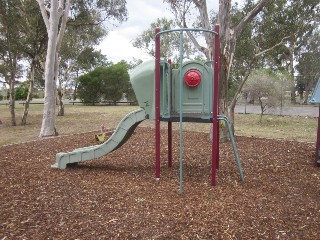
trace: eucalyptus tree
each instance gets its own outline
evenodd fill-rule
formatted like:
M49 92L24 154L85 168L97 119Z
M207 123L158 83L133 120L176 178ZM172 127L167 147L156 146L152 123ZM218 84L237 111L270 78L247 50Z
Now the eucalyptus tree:
M63 36L66 28L66 24L71 6L71 0L62 0L58 1L52 0L50 2L46 2L43 0L37 0L39 5L44 22L46 27L48 38L45 66L45 72L44 76L45 80L44 101L43 119L40 133L39 137L44 137L49 136L58 135L55 125L55 106L56 84L58 74L59 60L59 53Z
M307 41L306 46L300 51L297 64L295 68L298 72L297 81L297 86L300 86L300 92L305 92L304 97L302 93L303 103L307 103L310 92L315 86L316 82L320 79L320 66L319 62L320 56L320 29L317 29L313 34Z
M21 8L19 8L19 15L25 20L21 22L20 30L23 37L19 39L21 43L24 56L24 58L28 63L27 80L29 84L27 97L25 101L23 114L21 118L21 125L25 125L27 123L27 119L29 107L29 104L32 99L34 86L38 76L43 74L43 70L44 56L47 40L46 31L44 23L42 20L40 12L36 2L33 0L25 0L21 2Z
M87 1L77 0L52 0L48 1L42 0L37 0L41 11L42 16L46 26L48 37L48 43L45 67L45 95L43 117L41 129L39 136L42 137L57 135L58 134L55 126L55 103L56 83L58 79L59 69L59 64L62 40L66 29L68 20L79 19L84 15L92 16L89 22L84 21L81 25L91 25L102 24L108 20L113 20L121 22L126 20L127 13L125 0L112 1L102 0Z
M267 4L255 19L249 23L240 35L237 41L236 49L232 66L231 79L235 79L235 84L237 88L229 106L229 112L232 123L234 118L234 110L237 100L241 93L243 87L252 70L265 67L275 70L283 70L290 72L292 99L295 100L294 93L295 87L292 67L294 58L293 53L297 56L304 44L306 37L311 34L314 28L314 24L315 20L310 21L315 15L317 7L317 1L303 1L303 5L300 1L293 2L284 0L276 1L271 0ZM234 22L239 22L239 15L246 15L241 11L248 11L251 7L253 1L247 1L242 9L234 9L232 14ZM290 50L292 39L296 39L299 44L296 44L294 51ZM291 21L294 14L299 20L299 24L295 24L296 20ZM306 14L296 15L300 11Z
M278 67L283 68L289 72L290 72L293 80L294 72L294 63L298 61L299 53L308 43L307 39L311 36L313 32L319 24L319 12L320 2L316 0L300 1L288 0L270 0L270 4L267 5L261 16L261 23L257 30L262 33L257 41L262 46L266 45L269 46L276 43L276 39L280 37L285 38L285 45L284 45L272 54L269 54L268 63L276 68ZM291 102L295 104L295 89L294 86L291 90Z
M270 27L270 25L274 25L273 20L273 14L279 15L281 6L277 5L277 11L266 11L267 7L269 9L271 4L274 9L273 3L269 2L262 11L258 14L256 18L246 25L242 32L238 37L233 60L231 67L229 81L231 81L235 89L234 94L231 98L229 106L229 116L233 124L234 122L234 112L237 101L242 92L242 88L253 70L265 67L272 67L273 63L270 62L272 58L268 56L274 56L274 54L282 52L290 36L282 33L281 28L275 27ZM243 18L252 8L254 4L252 1L246 1L241 9L236 4L232 9L232 13L231 17L233 22L236 24L240 22ZM266 61L267 58L270 61Z
M9 85L9 96L11 120L11 125L16 126L15 97L15 86L19 77L21 73L22 67L19 63L23 56L21 49L22 46L20 40L22 36L20 25L23 20L19 14L19 9L21 5L20 1L12 0L0 0L0 58L2 63L0 69L0 74L3 78L5 82Z

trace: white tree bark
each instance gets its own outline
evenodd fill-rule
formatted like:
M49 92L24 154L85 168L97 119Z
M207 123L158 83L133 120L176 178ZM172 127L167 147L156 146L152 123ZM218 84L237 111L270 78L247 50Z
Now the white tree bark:
M59 52L61 44L62 39L65 31L67 18L70 10L71 0L51 0L49 9L46 8L43 0L37 0L47 29L48 37L48 42L46 59L45 68L45 79L44 102L43 117L41 129L39 137L44 137L53 136L58 134L56 130L55 123L56 81L58 78L59 56ZM61 21L60 27L59 25L60 19Z

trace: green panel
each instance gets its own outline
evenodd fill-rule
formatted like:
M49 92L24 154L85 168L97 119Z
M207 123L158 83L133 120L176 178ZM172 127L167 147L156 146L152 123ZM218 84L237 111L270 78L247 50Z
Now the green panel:
M148 114L150 119L154 118L155 107L154 104L154 90L155 68L155 62L154 60L150 60L142 63L135 68L134 68L130 74L130 81L131 83L137 99L138 101L139 106L145 110L146 114Z
M193 62L187 62L183 64L182 71L182 77L188 70L198 70L201 74L201 83L196 87L188 87L183 81L183 87L182 91L183 97L182 101L183 113L211 113L211 109L212 109L210 100L212 99L212 68L204 67L201 62L191 61ZM173 104L172 109L174 113L179 113L180 111L179 97L180 95L179 73L180 69L175 69L172 74L173 82Z
M142 63L132 70L130 74L130 80L137 99L140 107L144 109L148 115L148 119L154 119L155 109L155 92L154 88L155 76L155 60L149 60ZM160 72L161 84L160 88L161 110L161 114L168 109L168 95L166 87L165 87L168 83L168 63L165 61L161 61Z

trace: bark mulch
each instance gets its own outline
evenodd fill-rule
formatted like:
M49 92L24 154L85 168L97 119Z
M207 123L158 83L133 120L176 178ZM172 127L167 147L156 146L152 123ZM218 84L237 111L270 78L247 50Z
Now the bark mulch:
M320 239L320 168L313 167L314 144L292 141L237 137L236 142L244 171L245 181L241 183L230 143L221 144L220 152L221 160L217 176L217 187L210 187L210 172L211 144L208 138L208 134L195 132L184 132L183 194L179 194L179 132L174 132L173 145L174 166L170 169L166 165L166 132L162 131L161 168L161 179L157 182L154 177L154 133L152 129L139 127L127 143L117 150L99 159L82 163L65 170L54 169L49 166L54 163L56 153L96 144L93 133L88 133L47 139L14 145L0 147L0 240L33 239L262 239Z

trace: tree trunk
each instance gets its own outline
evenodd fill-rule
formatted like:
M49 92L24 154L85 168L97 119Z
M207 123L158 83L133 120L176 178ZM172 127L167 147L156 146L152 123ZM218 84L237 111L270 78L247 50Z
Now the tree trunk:
M60 17L58 11L57 12L58 6L58 2L54 1L51 1L52 4L50 10L49 26L48 33L48 43L46 59L45 68L45 81L44 100L44 104L43 117L41 129L39 137L54 136L58 134L56 130L55 123L55 96L56 92L55 71L56 57L56 53L58 30L58 26Z
M258 98L261 110L261 112L259 122L260 124L262 121L263 114L264 112L264 108L261 98L260 97Z
M219 87L220 85L219 93L220 91L219 97L220 103L219 108L219 112L225 115L229 114L228 113L228 101L227 97L228 93L228 81L229 67L231 62L232 62L230 49L231 33L231 27L230 29L231 21L230 15L231 7L231 0L220 0L219 5L219 14L220 34L219 32L220 38L220 78Z
M9 103L11 118L11 124L12 126L16 126L16 122L15 107L15 79L14 75L12 75L10 81L10 90Z
M62 98L63 100L63 94L61 86L60 85L57 92L58 102L58 116L64 116L64 104Z
M58 116L64 116L64 105L62 99L63 95L61 79L59 77L59 68L60 62L58 54L56 54L55 71L55 80L56 78L59 84L57 91L57 98L58 112Z
M77 75L76 79L73 93L72 98L74 102L77 98L77 90L79 77L79 73L77 70L76 75Z
M54 0L50 0L50 11L48 15L46 6L45 8L44 0L37 0L45 23L48 35L48 43L45 67L45 94L43 115L43 119L41 128L39 136L44 137L58 135L55 125L55 109L56 81L58 78L58 71L59 61L58 56L63 36L66 28L66 24L71 5L71 0L58 1Z
M303 103L306 104L308 103L309 93L310 95L310 89L307 88L305 91L304 100L303 98Z
M33 89L34 85L35 69L35 62L33 61L31 65L31 69L30 80L29 84L28 95L24 106L24 110L23 115L21 121L21 125L26 125L27 121L28 112L29 108L29 104L32 99Z
M289 48L290 56L290 62L288 71L290 74L292 78L293 82L292 86L295 86L294 79L294 53L295 45L295 41L292 41L290 44ZM291 92L291 102L292 104L296 104L296 100L295 87L292 87Z
M5 78L9 80L9 103L11 118L11 124L12 126L16 126L15 104L15 84L16 80L17 62L17 58L15 54L13 54L11 50L12 49L9 39L8 41L8 45L10 50L8 54L9 58L10 74L10 76L5 76Z

